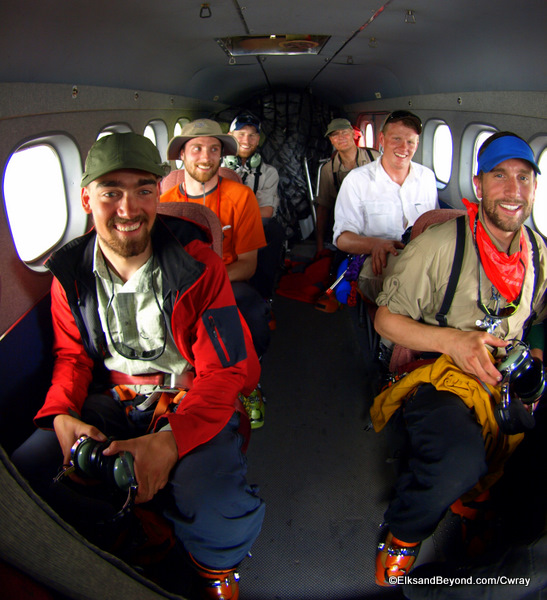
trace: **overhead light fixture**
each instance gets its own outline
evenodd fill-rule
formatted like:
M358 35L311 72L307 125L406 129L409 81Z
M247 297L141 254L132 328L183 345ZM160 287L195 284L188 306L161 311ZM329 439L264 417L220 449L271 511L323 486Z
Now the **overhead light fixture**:
M375 37L371 37L368 44L370 48L376 48L377 46L377 41Z
M405 15L405 23L410 24L416 24L416 22L415 15L413 10L407 10L407 11Z
M203 19L212 17L212 13L209 4L205 4L207 3L201 5L199 16Z
M271 34L269 35L260 35L238 36L223 38L217 38L216 41L228 56L253 55L286 55L319 54L326 43L330 36L305 34L295 34L289 35Z

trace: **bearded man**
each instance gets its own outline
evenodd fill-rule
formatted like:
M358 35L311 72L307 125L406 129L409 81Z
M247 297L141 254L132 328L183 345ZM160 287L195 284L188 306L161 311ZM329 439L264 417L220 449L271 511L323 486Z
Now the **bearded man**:
M534 403L526 404L513 397L514 412L509 416L500 410L502 372L497 368L505 359L506 347L515 340L527 342L542 371L544 295L547 286L545 269L547 249L541 237L523 225L532 212L539 171L532 148L512 132L500 132L490 137L479 149L477 174L473 177L479 203L464 201L468 215L429 228L412 241L399 256L377 299L376 329L381 336L403 346L438 357L433 363L416 369L376 398L370 415L377 432L396 414L403 424L409 442L405 452L405 463L396 485L396 493L385 514L388 531L377 555L376 581L381 585L393 584L412 567L422 541L433 533L449 507L459 515L460 503L481 498L501 474L504 462L521 440L533 417ZM448 311L441 310L451 277L459 228L463 234L464 242L459 274Z

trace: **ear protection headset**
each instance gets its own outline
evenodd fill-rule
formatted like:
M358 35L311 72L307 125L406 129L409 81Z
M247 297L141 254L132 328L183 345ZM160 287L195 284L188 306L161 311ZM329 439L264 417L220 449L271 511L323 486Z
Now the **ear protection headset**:
M225 166L233 170L237 169L238 167L242 166L242 162L241 157L232 155L224 157L223 161ZM255 152L252 156L247 159L247 163L250 168L258 168L262 162L261 154Z

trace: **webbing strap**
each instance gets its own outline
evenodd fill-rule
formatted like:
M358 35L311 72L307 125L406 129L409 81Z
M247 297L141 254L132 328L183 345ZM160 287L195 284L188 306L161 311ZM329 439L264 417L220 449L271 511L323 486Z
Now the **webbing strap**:
M525 226L528 234L528 237L531 243L532 255L532 262L534 270L534 280L532 293L530 307L530 314L524 325L522 339L525 340L534 321L537 315L533 308L537 286L539 271L539 248L535 236L528 226Z
M461 216L456 218L457 231L455 253L452 268L442 304L435 317L440 327L447 327L447 322L446 316L450 308L457 286L461 270L465 246L465 216Z

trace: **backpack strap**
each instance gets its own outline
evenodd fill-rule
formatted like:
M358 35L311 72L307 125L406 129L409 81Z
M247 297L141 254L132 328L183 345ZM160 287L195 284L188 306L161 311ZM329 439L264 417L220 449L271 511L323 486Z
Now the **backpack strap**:
M438 312L435 317L440 327L447 327L447 321L446 316L449 310L457 287L462 265L465 246L465 216L456 217L457 232L456 239L456 243L453 263L448 283L443 300L442 304Z
M539 275L539 248L534 234L528 226L525 226L531 244L532 258L532 262L534 270L534 279L533 288L530 305L530 314L524 324L522 339L524 340L528 334L531 327L537 315L533 308Z
M338 177L338 172L334 170L334 162L335 158L338 154L338 152L335 152L332 157L331 162L331 167L334 186L335 186L336 193L337 195L340 189L340 183Z

